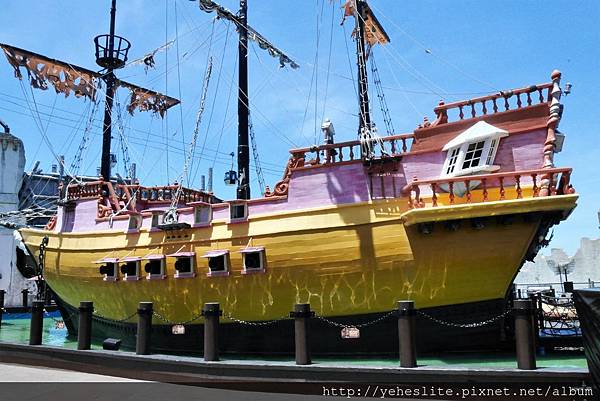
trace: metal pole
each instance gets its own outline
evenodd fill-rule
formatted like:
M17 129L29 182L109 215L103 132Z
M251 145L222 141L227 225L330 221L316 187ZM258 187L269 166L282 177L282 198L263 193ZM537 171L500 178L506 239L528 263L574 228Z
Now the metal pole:
M205 303L202 314L205 318L204 331L204 361L219 361L219 340L218 336L219 322L219 318L222 314L219 303Z
M32 305L31 311L30 332L30 338L29 345L41 345L42 343L43 320L44 306L44 301L34 301Z
M138 322L137 329L136 352L137 355L150 355L151 336L152 324L153 306L153 302L140 302L138 306Z
M28 306L28 298L29 290L27 289L23 289L22 292L22 303L24 308L27 308Z
M530 370L536 369L535 343L534 334L534 318L533 316L534 310L532 301L528 299L514 301L515 327L517 365L519 369Z
M3 290L0 290L0 327L1 329L2 322L2 318L4 311L5 293L7 291Z
M309 340L309 324L310 318L315 315L310 308L310 304L295 304L294 311L290 313L290 317L295 318L295 359L297 365L307 365L311 364Z
M91 346L92 314L93 314L93 302L89 301L81 301L79 308L79 314L78 337L78 350L89 350Z
M249 176L250 172L249 163L249 118L248 73L248 42L247 19L247 0L240 0L239 23L239 45L238 49L239 53L239 74L238 78L239 82L238 95L238 157L237 161L238 167L238 176L237 199L249 199L250 195Z
M416 310L414 307L414 301L407 301L398 301L398 333L400 357L400 366L404 368L413 368L417 366L416 357Z

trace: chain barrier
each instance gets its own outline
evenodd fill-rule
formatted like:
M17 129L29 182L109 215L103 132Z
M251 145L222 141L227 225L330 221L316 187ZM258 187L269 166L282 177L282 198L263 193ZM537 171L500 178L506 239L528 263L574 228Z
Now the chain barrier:
M202 313L200 313L189 319L185 321L179 322L175 322L168 319L159 313L155 311L153 311L153 315L165 323L171 325L187 325L203 317Z
M107 320L110 320L117 323L123 323L129 320L138 314L137 311L126 317L122 319L117 320L106 317L96 312L98 311L94 310L93 313L93 314L95 317Z
M284 316L277 319L269 320L270 321L254 322L248 321L236 318L229 313L225 313L225 318L237 323L250 326L265 326L274 324L285 320L289 320L289 316Z
M468 323L455 323L442 320L425 313L417 310L417 314L426 318L434 322L444 326L458 328L476 328L485 326L493 323L505 317L511 313L511 309L508 309L499 315L480 322Z
M376 324L386 319L391 316L396 314L397 310L392 310L377 318L371 321L359 324L354 325L350 324L344 324L337 322L331 320L319 315L314 314L316 318L336 327L343 328L363 328L372 325Z

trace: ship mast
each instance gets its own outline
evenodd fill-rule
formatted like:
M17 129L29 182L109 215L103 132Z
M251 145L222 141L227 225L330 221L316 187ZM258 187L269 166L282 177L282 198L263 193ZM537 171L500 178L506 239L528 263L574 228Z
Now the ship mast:
M238 176L237 199L250 199L250 194L249 175L250 171L249 160L249 124L248 79L248 38L247 15L247 0L240 0L239 20L239 43L238 50L239 54L238 87L238 153L237 157L238 171Z
M94 39L96 47L96 61L98 65L106 69L106 72L101 76L106 85L105 105L103 125L103 140L101 160L101 173L102 177L105 182L110 182L111 174L111 155L112 123L112 112L114 97L116 86L116 78L113 71L123 67L127 58L127 54L131 43L124 38L115 35L116 0L112 0L110 15L110 31L109 35L99 35ZM115 39L119 40L115 49Z
M248 40L256 41L261 49L265 49L270 55L279 59L280 67L287 65L294 69L300 68L298 64L249 25L247 21L247 0L240 0L240 9L237 15L212 0L198 0L199 8L207 13L216 12L219 18L225 19L233 23L238 31L239 35L238 54L239 72L238 81L238 156L237 160L238 168L238 185L236 193L238 199L250 199L249 172L249 107L248 84Z
M371 123L369 106L368 87L368 81L366 61L365 42L365 21L367 17L366 8L366 2L363 0L357 0L356 5L356 35L357 57L358 73L359 107L359 125L358 132L359 138L364 131L366 137L371 138Z

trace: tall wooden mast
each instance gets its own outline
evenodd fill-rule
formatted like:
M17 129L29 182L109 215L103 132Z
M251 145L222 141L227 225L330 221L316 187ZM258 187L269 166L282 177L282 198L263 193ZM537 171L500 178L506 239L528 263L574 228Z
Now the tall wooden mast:
M250 199L250 193L249 176L250 172L249 159L249 132L248 71L248 37L247 14L247 0L240 0L240 9L238 19L239 44L238 49L239 53L238 100L238 152L237 157L238 175L237 199Z
M361 0L356 0L356 35L357 57L358 73L359 107L359 124L358 133L359 137L364 130L370 138L371 125L368 90L368 81L366 61L367 56L365 46L365 21L367 18L367 6L365 1Z
M116 0L112 0L110 15L110 31L109 35L99 35L94 39L96 47L96 61L99 66L103 67L107 71L101 76L106 85L105 107L103 125L103 134L101 162L101 174L104 181L109 183L111 176L111 163L112 113L113 103L116 86L116 78L113 71L123 67L127 59L127 54L131 44L125 39L115 35ZM116 39L119 43L114 43Z

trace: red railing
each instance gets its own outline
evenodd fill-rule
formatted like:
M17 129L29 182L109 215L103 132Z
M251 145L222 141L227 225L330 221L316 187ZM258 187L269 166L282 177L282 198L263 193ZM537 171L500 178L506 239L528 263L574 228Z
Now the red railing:
M83 184L73 184L68 186L67 191L67 200L71 200L89 198L97 198L102 196L102 188L105 182L101 181L95 181L91 182L87 182Z
M170 203L177 191L178 185L146 187L138 185L116 185L116 189L111 183L106 183L103 181L94 181L81 184L70 185L67 189L67 199L72 200L90 198L99 198L103 196L102 190L105 186L108 190L108 195L117 199L123 202L127 202L134 194L136 201L152 203ZM209 202L211 195L204 192L187 188L183 188L180 197L180 202L186 203L198 201Z
M429 126L431 127L450 122L449 121L448 111L454 110L458 121L467 118L475 118L479 116L498 113L514 109L518 109L548 102L551 98L550 93L553 84L553 82L500 92L499 93L446 104L442 102L434 110L437 119ZM544 90L548 91L544 97Z
M472 203L472 192L471 183L479 182L478 188L482 191L482 202L494 200L506 200L506 191L507 185L514 185L515 191L515 199L523 198L522 182L526 178L532 181L532 197L568 194L575 192L570 183L571 168L546 168L548 169L528 170L499 173L424 180L415 180L409 183L403 188L402 193L408 197L409 208L422 208L426 206L421 196L421 187L426 186L431 190L431 207L438 207L438 195L443 192L448 193L448 200L450 205L455 204L456 197L455 190L456 183L464 184L464 195L467 203ZM490 188L498 188L498 199L490 199ZM560 179L556 179L557 174L562 174ZM442 186L446 186L447 190L443 190Z
M294 158L306 158L306 154L315 153L314 159L309 163L304 163L302 167L337 163L346 161L361 160L361 142L357 140L351 141L289 150ZM378 140L373 140L373 149L375 158L391 156L396 156L407 153L414 138L414 134L405 134L381 137L381 142Z

